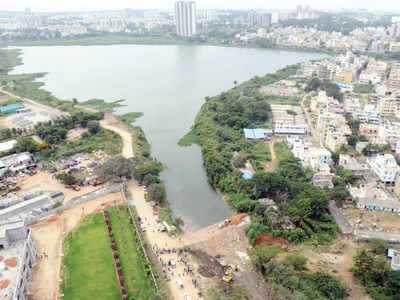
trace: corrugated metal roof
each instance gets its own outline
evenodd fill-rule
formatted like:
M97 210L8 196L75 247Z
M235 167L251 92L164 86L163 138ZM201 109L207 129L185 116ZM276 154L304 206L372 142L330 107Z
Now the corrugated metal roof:
M250 171L246 170L243 170L242 173L242 177L247 180L250 180L253 176L253 175Z
M2 113L16 110L24 108L24 106L20 104L19 104L15 103L17 104L12 104L4 106L1 106L0 109L0 113Z
M263 139L265 138L265 134L264 130L259 128L253 129L249 129L243 128L246 139Z

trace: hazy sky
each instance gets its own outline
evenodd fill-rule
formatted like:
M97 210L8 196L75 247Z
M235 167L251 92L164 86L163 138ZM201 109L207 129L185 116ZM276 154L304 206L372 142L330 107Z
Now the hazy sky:
M242 9L254 8L273 9L293 9L296 5L303 4L307 4L314 8L321 9L361 8L373 10L400 11L400 0L329 0L281 0L277 1L261 0L197 0L197 8L219 8ZM126 8L138 9L149 8L172 8L175 0L0 0L0 10L22 10L29 5L33 11L69 11L92 10L119 9Z

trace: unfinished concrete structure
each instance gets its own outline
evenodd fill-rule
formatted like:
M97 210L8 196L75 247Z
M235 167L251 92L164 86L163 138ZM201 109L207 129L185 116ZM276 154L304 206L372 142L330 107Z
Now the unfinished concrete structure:
M7 300L26 300L28 293L28 283L31 277L32 269L35 262L37 249L30 229L25 226L24 222L19 219L13 219L6 222L0 223L0 281L2 288L0 291L0 299Z
M34 192L30 192L25 194L23 198L19 198L19 201L14 201L17 203L0 210L0 222L5 221L8 219L18 216L20 219L25 220L29 219L31 217L37 216L43 213L52 209L55 204L64 200L64 195L60 192L54 192L45 194L41 191Z

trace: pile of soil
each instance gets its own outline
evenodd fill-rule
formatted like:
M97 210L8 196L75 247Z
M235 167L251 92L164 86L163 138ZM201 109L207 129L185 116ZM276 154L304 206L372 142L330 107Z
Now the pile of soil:
M15 257L11 258L10 258L6 260L5 259L5 264L8 268L9 267L13 268L17 266L17 261Z
M9 285L10 284L10 280L6 279L1 281L0 282L0 290L6 289Z
M198 268L198 272L204 277L211 278L209 277L219 276L223 276L224 272L224 268L223 267L216 259L204 252L200 250L195 250L191 253L195 256L200 260L200 267Z
M232 225L239 225L242 221L242 220L248 216L250 216L246 213L243 213L239 214L235 216L234 216L229 219Z
M288 246L289 244L290 243L286 240L278 237L279 238L274 238L264 233L262 233L255 238L255 245L258 245L263 244L268 245L277 244L281 246L285 245Z
M59 217L60 216L56 215L55 216L48 218L46 221L49 223L57 221Z

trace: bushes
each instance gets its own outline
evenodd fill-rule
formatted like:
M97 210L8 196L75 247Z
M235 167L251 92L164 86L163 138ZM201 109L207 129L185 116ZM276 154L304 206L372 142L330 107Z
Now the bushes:
M377 300L386 299L390 300L398 299L400 292L400 271L392 271L385 256L377 256L374 254L363 249L356 254L354 258L354 263L352 270L353 275L365 286L366 290L371 296L372 298ZM378 241L377 245L381 244ZM378 248L379 251L380 246Z
M285 263L291 266L297 271L302 271L306 270L307 258L299 254L295 253L291 254L289 254L286 256Z
M72 175L64 172L60 172L62 173L58 173L55 177L56 177L56 179L60 180L63 184L68 185L73 185L77 183L77 179Z
M157 203L161 203L165 202L166 198L166 192L165 187L163 183L155 183L157 184L152 184L148 189L149 200L154 201Z
M265 269L264 270L264 265L269 262L274 258L276 257L280 250L280 246L278 245L260 245L255 247L249 251L249 255L252 262L256 269L264 273Z

